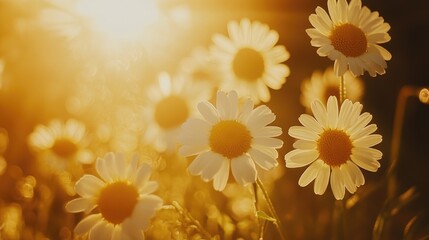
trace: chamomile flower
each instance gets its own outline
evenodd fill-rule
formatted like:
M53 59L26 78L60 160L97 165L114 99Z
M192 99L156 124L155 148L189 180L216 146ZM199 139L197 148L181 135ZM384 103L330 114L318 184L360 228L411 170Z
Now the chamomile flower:
M73 213L82 212L89 213L96 208L100 213L91 214L87 216L76 225L74 232L78 237L87 234L90 240L101 239L144 239L144 230L150 225L150 219L154 216L156 211L161 207L163 202L161 198L152 194L158 187L157 182L149 180L151 171L149 165L145 164L137 167L137 159L135 159L129 164L121 157L112 153L108 153L104 158L98 158L96 162L96 169L101 178L91 175L85 175L76 182L75 190L81 197L74 199L67 203L65 207L67 211Z
M201 47L197 47L192 51L191 55L182 60L179 69L179 75L186 79L190 80L197 84L202 81L205 84L209 84L212 88L216 88L219 84L221 77L217 62L213 58L211 54L208 49Z
M176 78L172 79L167 73L160 73L157 84L149 88L147 92L148 102L144 108L144 115L147 122L147 128L144 137L145 142L151 145L157 150L162 152L175 150L178 141L177 137L180 131L181 125L191 116L197 111L196 106L198 102L210 99L210 87L203 88L194 86L191 81L185 81L181 78Z
M335 96L339 99L339 93L340 77L337 77L334 72L332 67L328 67L323 73L319 71L314 71L310 79L306 79L302 82L301 86L301 90L302 94L300 99L301 103L307 110L311 111L311 104L313 100L318 99L323 102L326 102L330 96ZM348 71L344 75L345 85L347 89L347 98L354 102L360 100L364 90L363 82L362 79L355 77Z
M280 37L276 31L270 29L268 25L262 23L257 21L252 22L248 19L242 19L240 22L232 21L228 23L228 28L229 38L225 36L217 34L213 37L214 45L212 49L213 56L219 61L220 69L224 75L221 84L220 89L225 91L236 90L240 96L250 97L255 103L259 103L259 101L268 102L270 98L269 88L277 90L281 88L290 72L289 68L283 62L289 59L289 53L283 45L275 45Z
M378 12L372 12L366 7L362 5L361 0L352 0L348 4L346 0L328 0L327 3L329 15L322 7L316 7L316 14L311 14L309 20L314 28L305 30L311 38L311 45L318 48L317 52L319 56L327 57L334 61L334 70L337 76L342 76L348 69L356 76L363 75L366 70L370 75L374 77L378 74L384 74L387 67L386 60L390 60L392 56L387 50L378 44L387 43L391 39L389 33L390 25L384 22L384 18L380 17Z
M254 104L249 97L240 107L238 96L236 92L232 91L227 93L218 90L216 102L216 107L208 102L202 102L198 104L198 109L203 117L203 119L197 118L191 118L183 124L180 139L182 145L179 151L182 156L190 156L197 155L188 168L189 172L193 175L200 175L204 181L208 181L213 180L213 185L216 190L221 191L224 189L228 180L230 171L237 182L242 185L255 182L258 176L256 165L265 170L270 170L278 165L277 159L278 155L277 149L281 147L283 142L275 137L281 135L282 131L280 127L274 126L266 126L275 120L275 116L267 106L261 105L254 109Z
M285 155L286 167L291 168L303 167L309 165L300 178L298 184L303 187L307 185L314 180L314 192L319 195L324 194L329 182L335 198L339 200L344 198L346 188L351 193L355 192L359 186L363 185L365 181L364 177L359 167L368 171L376 172L380 166L379 160L382 158L382 152L372 147L382 141L382 136L378 134L373 134L378 127L374 124L367 125L372 119L372 115L366 112L361 114L362 106L359 102L353 103L347 99L343 102L339 111L336 97L329 97L326 109L320 100L313 101L311 107L314 117L307 114L303 114L298 118L303 126L292 126L289 130L289 135L298 139L293 145L295 149Z
M92 153L86 149L87 139L86 128L84 124L74 119L70 119L64 122L55 118L47 125L37 125L34 131L29 136L29 145L44 157L49 160L51 166L57 166L56 170L64 170L67 164L67 161L76 161L82 164L90 164L93 160Z

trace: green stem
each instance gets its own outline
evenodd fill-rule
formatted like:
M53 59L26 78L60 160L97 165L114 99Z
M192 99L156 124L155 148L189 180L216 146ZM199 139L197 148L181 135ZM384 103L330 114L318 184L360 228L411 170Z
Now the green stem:
M274 223L279 234L281 239L284 240L286 239L282 231L282 226L280 220L270 199L269 195L264 186L262 182L258 177L256 180L256 182L264 196L265 199L269 210L271 214L276 220Z
M339 96L340 106L346 98L346 92L345 79L343 74L340 79L339 90Z

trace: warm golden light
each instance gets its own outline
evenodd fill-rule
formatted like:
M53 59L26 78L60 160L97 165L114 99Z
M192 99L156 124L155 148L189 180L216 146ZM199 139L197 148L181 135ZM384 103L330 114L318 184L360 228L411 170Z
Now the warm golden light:
M78 3L76 10L81 14L87 18L94 29L101 32L111 38L123 40L129 40L142 34L146 28L158 18L159 14L159 10L155 1L153 0L146 0L142 1L138 0L83 0Z

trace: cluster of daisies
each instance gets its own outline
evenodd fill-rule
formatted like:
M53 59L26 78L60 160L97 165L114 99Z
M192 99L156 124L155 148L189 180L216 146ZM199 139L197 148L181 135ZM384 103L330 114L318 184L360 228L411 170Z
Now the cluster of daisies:
M285 47L277 44L279 37L278 33L262 23L243 18L240 22L232 21L227 26L228 36L214 34L213 45L208 52L203 48L193 53L193 57L183 62L183 72L173 80L168 74L161 74L157 83L148 89L148 98L151 104L143 107L145 119L150 119L145 129L144 141L152 144L159 151L178 151L182 157L196 156L188 167L189 173L200 177L205 181L212 181L214 189L221 191L226 187L231 173L236 182L242 185L255 183L261 171L268 171L278 166L278 151L284 144L278 137L283 133L281 127L269 125L277 118L268 106L258 104L270 101L270 89L280 89L291 71L284 63L290 56ZM381 152L373 147L382 141L381 135L373 133L377 130L376 124L370 124L373 115L362 111L364 106L357 101L362 95L362 82L358 77L366 71L372 76L385 73L386 63L391 57L390 53L378 44L391 40L388 31L390 27L376 12L372 12L358 0L328 0L328 12L319 6L309 19L314 28L307 29L313 47L318 47L317 53L334 61L333 68L326 69L324 73L316 71L309 79L303 81L301 102L307 108L308 114L303 114L298 118L302 126L291 126L288 131L289 135L297 140L293 144L294 149L284 156L286 167L291 168L307 167L298 181L299 186L306 186L314 180L314 193L322 195L330 184L334 197L339 200L344 198L346 189L353 194L365 181L361 168L374 173L380 166ZM144 231L150 220L163 203L161 198L153 194L157 188L157 182L149 180L151 172L149 165L139 165L137 160L128 161L122 156L109 153L103 158L98 158L94 165L99 176L85 175L76 182L75 191L81 196L66 204L66 211L91 213L96 208L98 213L86 216L75 228L75 235L89 234L89 239L144 239ZM85 129L78 122L70 121L65 123L53 122L50 127L38 126L30 138L31 145L40 150L49 150L50 154L63 158L73 157L88 165L91 158L80 157ZM349 98L337 99L340 79L345 79ZM214 89L216 93L215 100L210 100Z

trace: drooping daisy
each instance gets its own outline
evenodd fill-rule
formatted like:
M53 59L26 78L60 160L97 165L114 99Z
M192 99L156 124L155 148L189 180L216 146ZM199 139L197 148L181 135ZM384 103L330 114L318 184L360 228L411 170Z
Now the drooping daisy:
M158 83L148 89L147 94L149 102L144 109L144 116L147 122L147 128L143 139L157 150L161 152L175 150L177 143L177 137L179 133L181 125L191 116L197 111L196 106L198 102L210 99L210 87L203 88L194 86L191 81L185 81L180 78L172 78L166 73L160 73Z
M298 118L303 126L292 126L289 130L289 135L298 139L293 145L295 149L285 155L286 167L293 168L303 167L309 165L300 178L298 184L303 187L308 185L311 181L315 180L314 187L314 192L319 195L323 195L330 181L332 191L336 199L343 199L345 194L345 188L352 194L356 191L358 187L364 184L365 180L363 175L359 167L372 172L376 172L380 165L379 161L382 156L382 152L372 147L382 141L382 136L378 134L373 134L378 127L374 124L368 125L372 118L372 115L366 112L361 114L362 106L359 102L353 103L347 99L343 102L339 111L336 97L329 97L326 109L320 100L316 100L312 103L311 107L314 117L307 114L303 114Z
M311 14L309 20L314 28L305 30L311 38L311 45L318 48L317 52L319 56L326 56L334 61L334 70L337 76L342 76L348 69L356 76L363 75L366 70L373 78L377 74L384 74L387 67L386 60L390 60L392 56L387 50L378 44L387 43L391 39L389 33L390 25L384 22L384 18L380 17L378 12L371 12L367 7L363 6L360 0L351 0L349 4L344 0L327 0L329 16L325 10L320 7L315 8L316 14Z
M314 71L310 79L305 79L301 84L301 90L302 94L300 100L302 105L308 110L310 110L312 101L316 99L326 102L330 96L335 96L339 99L339 90L340 78L336 76L334 72L332 67L328 67L323 73L319 71ZM345 85L347 89L347 98L354 102L359 101L363 93L363 81L359 78L354 77L348 70L344 75Z
M255 182L257 175L256 165L265 170L269 170L278 165L277 161L278 153L276 149L281 148L283 142L275 137L281 135L282 131L280 127L274 126L266 126L275 120L275 116L267 106L263 105L253 109L254 105L249 98L240 106L237 92L233 91L226 93L218 90L216 102L216 107L208 102L202 102L198 104L198 108L204 119L192 118L183 124L180 136L180 141L183 144L179 150L180 154L184 156L189 156L198 155L188 168L189 172L193 175L200 175L204 181L209 181L213 179L213 185L216 190L221 191L225 188L229 175L231 169L232 174L237 182L242 185Z
M144 239L144 231L150 223L150 219L154 216L155 212L161 207L163 202L161 198L152 194L158 187L157 182L149 180L151 172L150 166L146 164L137 167L137 159L134 159L129 165L121 156L109 153L103 158L98 158L96 162L96 169L101 178L91 175L85 175L75 183L75 190L81 197L74 199L67 203L65 207L67 211L72 213L81 212L89 213L96 207L99 213L89 215L79 222L74 229L74 233L79 236L89 233L89 240L102 239Z
M267 102L270 100L270 93L268 87L277 90L281 88L290 72L289 68L283 62L289 59L289 53L284 46L280 45L275 46L279 37L278 33L267 26L257 21L252 22L248 19L242 19L240 22L232 21L228 23L228 28L229 38L225 36L217 34L213 36L214 45L212 49L213 56L219 61L221 70L224 74L220 88L225 91L236 90L240 96L250 97L256 104L260 101Z
M38 125L35 129L29 136L29 146L42 154L44 158L49 159L50 165L58 167L57 169L64 170L67 164L67 161L76 161L82 164L89 164L93 162L92 154L86 147L87 144L86 129L84 124L74 119L70 119L64 122L57 119L55 119L50 122L48 126L42 125Z

